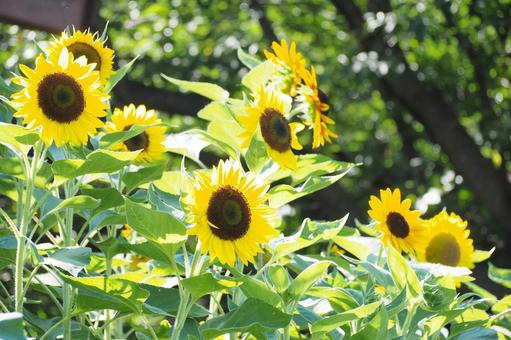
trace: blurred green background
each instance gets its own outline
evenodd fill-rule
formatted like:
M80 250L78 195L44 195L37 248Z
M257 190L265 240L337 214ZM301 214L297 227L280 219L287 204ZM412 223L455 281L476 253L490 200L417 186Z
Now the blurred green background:
M215 82L228 90L232 96L240 95L240 78L248 71L237 59L236 52L239 47L260 57L275 38L295 41L305 58L316 67L321 89L328 94L339 139L320 151L340 160L363 163L337 184L297 203L289 210L292 229L305 215L317 219L335 219L350 213L352 225L355 218L368 223L367 202L371 194L377 194L380 188L399 187L428 218L445 208L467 218L477 248L498 247L492 261L498 265L510 267L511 227L511 122L510 105L511 53L511 0L475 1L321 0L294 1L274 0L223 1L192 0L109 1L103 0L90 7L93 28L101 31L108 20L109 43L115 49L117 68L139 55L134 68L115 90L113 100L118 105L133 102L157 109L181 129L203 124L194 117L206 100L182 92L162 79L160 72L180 79ZM36 42L43 46L50 37L49 33L0 22L0 53L1 75L5 78L16 72L18 63L31 64L39 52ZM206 153L204 162L215 163L215 157ZM305 143L311 136L303 136Z

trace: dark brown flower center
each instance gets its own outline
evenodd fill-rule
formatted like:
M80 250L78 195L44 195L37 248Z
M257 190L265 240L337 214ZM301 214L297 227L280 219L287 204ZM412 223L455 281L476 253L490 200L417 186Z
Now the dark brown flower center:
M213 234L224 240L235 240L244 236L248 230L251 220L251 214L249 206L243 194L239 191L231 186L225 186L216 190L210 198L207 211L207 217L210 224L210 228Z
M406 238L409 234L410 229L408 224L406 220L400 213L395 212L391 212L387 215L387 219L386 221L388 228L393 235L399 238Z
M259 121L262 134L264 141L274 150L280 152L284 152L290 149L291 139L291 133L287 119L278 111L272 108L267 108L261 116Z
M124 142L129 151L143 150L147 150L147 149L149 145L149 138L146 132L143 132L125 141ZM124 131L128 131L131 127L133 125L129 125L124 128Z
M74 78L64 73L54 73L46 76L39 82L37 91L38 95L38 104L44 114L48 119L62 123L68 123L77 119L83 113L85 106L85 101L82 87Z
M452 234L446 233L440 233L431 239L426 249L426 260L431 263L439 263L444 265L453 266L457 266L460 260L461 254L459 245L456 239Z
M327 95L319 88L318 89L318 97L320 101L320 102L325 104L330 105L330 103ZM326 113L330 110L328 110L322 113Z
M101 66L101 59L100 55L96 49L92 46L88 44L81 42L75 42L66 48L72 53L75 58L78 58L82 56L86 56L88 64L96 63L95 70L99 70Z

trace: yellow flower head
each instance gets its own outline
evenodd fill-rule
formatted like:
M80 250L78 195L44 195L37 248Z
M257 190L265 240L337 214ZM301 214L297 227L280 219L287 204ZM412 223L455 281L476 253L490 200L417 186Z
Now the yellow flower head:
M301 73L305 68L305 61L300 53L296 52L296 46L295 42L291 42L290 48L286 40L281 40L281 43L273 42L272 45L273 53L269 51L265 50L264 53L267 59L271 61L278 66L278 73L276 76L276 82L281 84L280 89L282 92L294 97L298 87L301 82Z
M472 258L474 251L473 240L469 238L470 232L467 228L467 222L455 213L448 214L446 211L442 211L427 221L429 233L425 243L417 252L417 257L419 261L424 262L436 263L456 267L460 266L470 268L474 267Z
M63 48L59 56L55 54L47 61L42 54L38 56L35 62L35 69L20 64L20 69L24 76L15 76L12 81L24 88L12 95L12 105L16 110L15 117L24 117L23 123L30 128L41 128L41 138L48 146L54 141L57 146L68 143L77 146L87 143L89 135L93 135L104 123L98 118L105 116L107 106L104 102L108 99L108 95L101 93L98 72L93 70L93 65L87 64L85 58L74 59L73 55Z
M410 199L401 200L401 193L399 189L392 190L388 188L385 190L380 190L380 199L375 196L371 196L369 203L371 209L368 212L369 216L377 222L376 229L382 232L382 241L386 246L391 245L398 251L404 251L408 253L414 253L416 249L422 245L426 236L424 224L420 217L420 211L410 210L411 204L412 203Z
M200 241L200 247L203 254L209 253L212 262L216 257L221 263L234 266L236 256L244 263L253 262L254 257L262 251L259 244L267 242L277 234L270 221L275 217L275 211L266 204L268 186L260 183L252 173L245 173L239 163L230 160L220 162L208 175L198 172L195 176L196 180L193 189L187 198L186 207L189 213L187 220L192 226L188 231L188 235L197 235Z
M148 163L161 159L166 150L163 144L165 137L166 128L161 126L148 127L144 132L143 132L123 142L114 144L111 148L115 150L130 151L142 150L135 160L135 164ZM128 106L124 106L123 110L116 108L112 115L112 121L106 123L105 130L109 132L127 131L134 125L149 125L161 123L154 110L146 110L146 106L142 105L136 107L132 103Z
M49 54L50 58L55 55L59 56L63 48L67 48L69 52L73 54L75 58L85 56L89 64L95 63L95 68L99 73L101 83L104 84L108 78L113 72L113 66L114 51L104 45L106 43L100 40L97 33L93 34L87 31L83 32L73 30L73 34L69 35L65 32L63 32L60 38L56 38L50 45Z
M328 143L332 143L332 138L336 138L338 136L336 133L329 129L328 125L334 125L335 121L326 115L330 108L328 102L328 98L324 92L318 87L316 73L314 67L311 65L311 71L303 68L301 75L302 75L303 83L299 85L297 100L300 110L305 113L305 124L312 127L313 131L313 149L325 145L325 139Z
M286 95L280 95L272 91L267 92L262 86L259 91L255 102L253 106L247 108L247 115L239 116L239 120L244 131L239 136L244 139L242 147L247 148L256 133L258 126L265 144L268 155L283 168L295 169L297 165L296 158L292 150L293 149L301 151L302 147L297 138L296 133L302 130L305 127L299 123L289 123L286 117L290 109L290 103L285 101Z

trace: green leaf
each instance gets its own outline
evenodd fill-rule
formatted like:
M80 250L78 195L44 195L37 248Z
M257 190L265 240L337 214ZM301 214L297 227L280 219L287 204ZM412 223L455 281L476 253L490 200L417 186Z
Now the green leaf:
M134 63L138 58L138 56L136 56L136 57L116 71L109 78L106 85L105 84L104 92L108 94L115 86L119 81L123 79Z
M201 333L206 339L211 339L224 334L235 332L247 332L256 335L261 335L266 332L286 327L290 322L292 316L283 312L267 303L257 299L249 298L238 308L224 315L210 319L200 326Z
M472 256L472 262L477 263L483 262L484 261L490 258L496 248L494 247L488 251L480 250L476 249L474 252Z
M251 54L246 53L241 47L237 49L237 55L240 61L246 66L250 69L252 69L260 64L261 64L261 62L258 58Z
M341 231L349 215L345 215L342 219L328 222L311 221L310 219L305 219L302 224L298 232L290 236L276 239L270 242L270 246L273 251L272 261L276 261L281 258L299 250L305 248L321 241L333 239Z
M181 243L185 241L187 237L184 224L179 220L169 214L147 208L126 198L126 214L128 224L140 235L153 242L155 246L165 253L171 262L174 255Z
M358 303L348 290L342 288L336 287L332 288L324 287L312 287L307 291L307 295L324 299L327 299L332 307L336 312L343 312L358 307Z
M403 289L407 286L409 292L413 297L417 297L422 294L422 288L416 274L405 259L392 247L387 247L387 263L390 271L395 282L399 289Z
M45 215L50 215L55 213L60 210L67 208L78 209L92 209L98 207L100 203L100 201L90 196L84 195L78 195L66 199L61 202L54 208Z
M26 128L18 125L9 124L0 122L0 143L14 148L20 152L24 154L28 154L33 145L39 138L37 133L32 130Z
M289 275L289 274L285 267L279 264L274 264L268 268L268 275L271 281L279 293L283 294L282 293L288 289L290 280Z
M308 267L297 276L291 283L289 287L286 292L287 296L296 301L300 299L323 275L330 265L333 263L329 261L320 261L313 264Z
M257 138L252 138L251 142L245 154L245 158L248 167L250 171L255 173L259 173L263 167L269 160L264 142Z
M126 216L111 210L104 210L99 213L92 218L89 225L89 229L90 231L95 229L101 227L108 225L121 225L126 224Z
M149 296L144 303L144 308L148 310L151 313L168 316L175 316L178 310L180 297L178 289L174 288L166 288L145 284L141 284L141 287L149 292ZM196 304L191 308L189 316L192 317L204 317L208 315L208 311L200 305Z
M141 185L147 183L160 179L163 173L166 168L166 162L165 162L152 166L141 168L136 171L132 172L125 173L122 179L126 187L126 192L130 192Z
M495 266L491 263L489 263L488 276L491 280L504 286L504 287L511 288L511 269L501 268L499 268Z
M77 276L80 271L90 263L90 258L92 253L90 248L82 247L66 247L68 248L63 248L56 251L44 259L44 263L60 268L68 272L73 276Z
M265 85L269 81L272 76L277 70L276 64L268 60L261 63L255 67L250 70L242 79L242 85L250 90L255 93L260 87Z
M114 276L110 276L107 281L104 276L92 277L84 277L76 278L68 276L62 276L63 280L79 290L76 299L77 309L82 312L97 310L108 309L116 310L120 312L125 312L142 313L143 304L149 295L147 291L141 288L139 284L128 280L118 279Z
M316 333L326 333L331 331L349 322L362 319L374 313L382 303L382 301L378 301L365 305L361 306L345 312L332 316L326 317L314 323L311 328L313 334L316 335Z
M255 298L266 302L274 306L278 306L282 304L282 299L279 294L273 291L269 285L262 281L261 281L249 276L241 275L236 277L236 279L242 282L240 288L244 294L248 298Z
M0 339L12 340L16 340L27 339L24 335L23 328L23 314L16 312L10 313L0 313Z
M185 89L196 93L210 99L214 101L225 102L228 97L229 99L229 93L219 86L215 84L203 82L194 82L181 80L177 79L161 74L162 77L168 81L176 85Z
M238 285L233 281L229 281L222 279L218 279L214 277L211 273L205 273L203 274L185 279L182 280L181 283L192 296L192 301L196 301L201 297L210 293Z
M187 157L199 164L201 164L200 158L200 154L202 150L206 147L210 145L210 141L202 135L193 131L187 131L179 133L168 135L165 140L164 143L167 151Z
M14 235L9 235L4 231L0 229L0 270L7 266L15 263L17 245L17 241Z
M102 136L99 143L100 148L106 149L114 144L126 141L142 133L146 130L152 127L157 127L161 126L168 127L168 124L162 123L155 123L157 124L143 125L139 125L135 124L131 126L129 130L123 131L119 131L108 133Z
M269 205L275 208L279 208L288 203L302 197L327 187L336 182L348 173L349 169L336 175L312 177L308 178L304 183L297 187L295 187L285 184L278 185L269 190Z
M62 160L55 161L52 165L52 170L55 176L59 176L67 179L94 173L112 173L121 169L135 159L140 151L128 152L112 151L99 149L87 155L85 160L80 159Z
M356 340L377 339L388 339L388 316L385 308L380 308L379 312L375 315L369 323L360 331L350 336L350 339Z
M83 187L80 190L82 194L89 196L94 198L100 202L99 206L94 209L94 215L101 211L120 206L124 204L124 199L120 192L116 189L111 187L105 188Z

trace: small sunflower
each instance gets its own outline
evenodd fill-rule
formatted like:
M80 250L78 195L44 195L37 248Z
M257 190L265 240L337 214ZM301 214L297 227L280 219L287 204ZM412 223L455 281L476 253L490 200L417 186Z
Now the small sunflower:
M328 125L334 125L335 121L326 115L330 108L327 95L318 87L316 73L314 67L311 65L311 71L303 68L302 75L303 83L299 85L297 100L300 110L305 113L305 124L312 127L313 131L313 148L317 148L325 144L325 139L328 143L332 143L332 138L336 138L338 136L336 133L329 129Z
M297 165L296 158L292 150L293 149L301 151L302 147L297 138L296 133L302 130L305 127L299 123L290 123L286 117L290 109L290 103L285 102L285 95L280 95L272 91L268 92L261 86L256 100L253 106L247 108L247 115L239 116L239 120L244 131L239 136L244 139L242 147L247 148L249 145L259 126L265 144L268 155L283 168L295 169Z
M427 220L429 233L423 246L417 250L417 257L419 261L424 262L437 263L449 266L473 268L472 258L474 251L473 240L469 238L470 232L467 228L467 222L455 213L448 214L446 211L442 211L428 221Z
M85 58L74 59L73 55L63 48L59 56L55 54L47 61L42 54L38 56L35 62L35 69L20 64L20 69L25 76L14 76L13 81L24 88L12 96L12 104L16 111L14 115L18 117L24 117L23 123L30 128L41 128L41 139L49 146L53 140L57 146L68 143L77 146L88 142L88 135L94 134L98 128L103 127L103 122L98 118L105 116L107 106L105 102L109 97L101 92L98 72L94 71L92 65L87 64Z
M380 190L380 199L375 196L371 196L369 203L371 210L368 211L369 216L377 222L376 229L382 232L382 242L386 245L391 245L397 250L412 253L424 242L425 235L423 222L420 218L420 211L410 209L412 203L410 199L401 200L401 193L399 189L392 190L388 188L385 190Z
M136 163L149 163L160 159L165 152L165 148L163 144L165 137L166 128L161 126L148 127L144 132L143 132L123 142L114 144L111 149L126 151L131 151L142 150L135 160ZM154 110L146 110L146 106L142 105L136 107L133 103L128 106L124 106L122 111L116 107L112 115L112 121L106 123L105 130L109 132L127 131L134 125L149 125L156 124L161 122Z
M95 68L99 73L101 83L104 84L113 72L113 66L114 51L104 45L106 43L100 40L97 33L93 34L87 31L83 32L73 30L73 33L69 36L67 32L63 32L60 38L56 38L50 45L49 54L50 58L54 55L60 55L63 48L67 48L67 50L73 54L75 58L85 56L89 64L95 63Z
M199 239L202 253L209 253L211 260L217 258L223 264L234 266L236 257L240 258L243 263L253 262L254 257L262 251L259 244L268 242L276 233L271 224L271 220L275 215L275 211L266 204L268 186L260 184L256 177L249 173L245 173L238 162L230 161L220 161L218 167L214 167L210 174L197 173L195 183L190 195L187 199L186 206L189 213L187 220L193 227L187 231L189 235L196 235Z
M305 61L300 53L296 52L296 46L295 42L291 42L289 48L286 40L281 40L280 44L274 41L272 44L273 53L269 51L265 50L264 53L267 59L271 61L278 66L278 73L276 79L276 83L278 83L282 92L294 97L301 81L301 74L305 68Z

